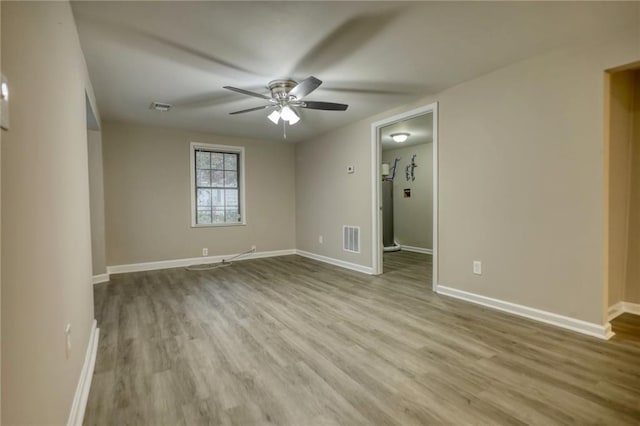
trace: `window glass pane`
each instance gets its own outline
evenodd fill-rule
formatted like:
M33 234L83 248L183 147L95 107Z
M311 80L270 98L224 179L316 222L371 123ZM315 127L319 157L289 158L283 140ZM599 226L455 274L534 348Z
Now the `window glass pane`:
M223 207L225 202L224 191L225 190L218 190L214 189L213 191L212 189L212 205L214 206L218 206Z
M224 173L225 183L224 187L229 187L236 188L238 185L237 172L233 171L231 172L225 171Z
M238 154L224 154L224 158L225 170L237 170L237 162Z
M212 177L211 186L216 187L224 187L224 172L220 171L212 171Z
M226 211L226 222L231 223L240 221L240 217L239 213L238 208L227 208Z
M223 208L219 208L219 209L214 208L213 211L213 223L224 223L225 221L225 212Z
M211 190L209 189L199 189L198 188L197 193L198 206L211 206Z
M240 179L239 170L241 166L240 161L240 154L233 152L212 152L203 147L194 150L195 164L192 165L195 178L194 186L195 196L195 223L200 225L235 224L241 222L240 209Z
M212 222L212 217L211 210L207 208L206 209L200 208L198 208L197 215L197 223L200 224L211 224Z
M225 194L226 206L238 206L238 190L233 189L235 190L225 190Z
M201 186L207 187L211 186L210 171L208 170L197 170L197 186Z
M212 167L210 168L221 170L223 169L224 159L223 161L224 155L225 154L219 153L211 153L211 163Z
M208 169L210 168L210 152L196 151L196 162L197 168Z

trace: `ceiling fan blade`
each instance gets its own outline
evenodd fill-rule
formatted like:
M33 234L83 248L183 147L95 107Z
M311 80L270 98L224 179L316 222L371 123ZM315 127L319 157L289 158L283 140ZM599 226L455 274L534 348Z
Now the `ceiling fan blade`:
M229 104L238 101L237 93L225 90L215 90L210 92L194 96L190 96L182 98L168 100L170 104L177 108L177 107L185 109L210 108L219 105ZM253 91L260 90L265 86L258 86L248 87L244 90L249 90Z
M260 110L264 109L275 106L273 105L263 105L265 106L261 106L243 110L232 112L228 114L233 115L244 113Z
M270 98L262 94L242 89L229 86L225 86L222 88L229 90L246 95L263 99L265 99L269 100Z
M323 88L323 91L327 91L343 93L347 93L369 95L390 95L405 96L410 95L417 92L415 90L412 92L408 91L394 90L376 89L356 88Z
M352 17L336 27L298 61L290 74L303 74L307 72L317 72L326 70L347 58L384 30L387 25L395 19L396 11L387 11L383 13L368 14Z
M309 101L305 101L299 106L302 108L314 109L319 110L342 111L346 111L349 106L345 104L326 102Z
M252 75L259 75L255 72L230 62L209 52L176 41L171 38L165 38L140 29L128 26L118 22L113 22L105 18L96 16L84 10L85 5L75 4L74 14L79 21L81 28L90 27L94 31L102 32L104 37L134 49L142 51L146 54L152 54L164 59L171 58L186 66L191 66L208 71L227 72L236 74L240 72Z
M289 95L293 96L297 99L300 99L306 96L318 88L322 83L322 81L312 76L311 76L298 84L293 88L289 91Z

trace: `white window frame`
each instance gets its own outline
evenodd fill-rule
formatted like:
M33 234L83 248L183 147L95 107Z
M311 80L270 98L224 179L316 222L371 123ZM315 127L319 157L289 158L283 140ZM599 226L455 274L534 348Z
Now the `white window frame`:
M246 217L247 208L246 204L245 187L245 151L243 146L232 146L194 142L190 142L190 162L189 166L190 172L190 188L191 210L191 227L195 228L206 227L244 226L247 222ZM241 222L234 223L197 224L196 216L197 209L196 206L197 202L196 191L196 174L195 153L197 149L200 149L226 153L232 153L240 155L238 164L239 170L238 176L239 180L239 211Z

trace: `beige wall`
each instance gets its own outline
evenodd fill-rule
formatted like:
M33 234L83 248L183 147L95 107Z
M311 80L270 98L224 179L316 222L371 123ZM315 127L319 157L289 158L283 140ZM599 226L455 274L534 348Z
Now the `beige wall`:
M633 113L633 127L632 131L633 145L631 184L630 198L629 231L629 239L626 284L624 299L625 302L640 303L640 71L636 70L634 74L635 83L634 88Z
M347 126L296 146L296 248L302 250L366 266L371 266L371 238L370 219L371 213L370 182L371 178L370 157L370 129L366 122L359 122L353 125ZM361 253L346 252L342 248L342 225L351 225L360 226ZM350 165L355 166L355 173L347 175L346 168ZM323 238L323 243L318 242L321 234Z
M640 59L638 26L612 35L598 44L591 43L550 52L503 68L414 103L333 131L297 146L297 248L371 267L371 210L370 127L372 122L435 101L439 102L439 251L440 284L458 289L600 324L604 322L604 223L603 136L604 69ZM340 238L340 225L346 222L362 226L363 246L361 255L343 252L334 241ZM472 260L483 261L483 276L472 275ZM343 168L350 163L356 164L356 175L347 175ZM317 241L317 234L324 234L326 243L321 247Z
M67 420L83 363L93 318L93 301L91 281L91 254L86 121L85 110L86 69L69 3L2 2L2 66L11 86L11 131L3 133L2 148L2 374L2 424L64 424ZM66 324L72 324L72 350L66 357L64 328Z
M389 163L392 168L395 158L400 158L393 186L394 235L399 244L409 246L428 249L432 249L433 197L433 190L432 143L426 143L382 152L382 161ZM414 171L415 181L406 181L405 170L415 153L417 166ZM411 190L411 198L405 198L403 191L407 188Z
M210 256L238 253L256 245L258 251L294 249L295 243L294 147L288 144L249 140L179 130L113 123L103 125L103 140L107 249L107 266L196 257L201 256L203 247L208 247ZM198 142L245 146L246 184L246 226L190 228L190 175L189 142Z
M632 159L633 109L634 71L614 72L609 75L609 121L608 125L609 151L609 181L608 186L609 206L608 287L608 305L611 306L625 299L625 292L628 257L629 231L629 224Z
M92 272L94 276L106 273L106 256L105 233L104 210L103 162L101 132L93 130L87 130L88 144L89 179L90 195L91 231L92 261Z

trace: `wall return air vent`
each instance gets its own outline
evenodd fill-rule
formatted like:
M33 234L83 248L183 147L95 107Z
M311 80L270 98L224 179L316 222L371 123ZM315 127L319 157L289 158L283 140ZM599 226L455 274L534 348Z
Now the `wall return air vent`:
M349 226L345 225L343 228L343 250L356 253L360 253L360 227L354 226Z

